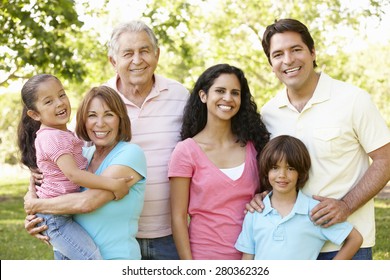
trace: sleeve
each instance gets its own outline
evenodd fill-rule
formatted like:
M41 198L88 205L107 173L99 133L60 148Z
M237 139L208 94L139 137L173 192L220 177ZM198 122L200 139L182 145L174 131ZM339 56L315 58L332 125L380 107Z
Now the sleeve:
M109 165L123 165L127 166L131 168L137 172L146 179L147 173L146 157L143 150L136 144L125 143L115 154L115 156L113 156Z
M253 233L253 219L255 214L253 213L248 212L245 216L243 224L242 230L235 244L235 248L239 251L248 254L255 254L255 245Z
M375 105L372 101L370 95L366 92L360 89L360 91L355 100L353 106L354 110L353 112L354 116L353 120L355 120L354 125L355 130L358 138L362 146L367 153L371 152L385 145L390 142L390 131L384 119Z
M168 167L168 177L186 177L188 178L193 177L194 163L192 159L192 155L190 151L190 147L185 144L187 143L182 141L177 144L173 152L172 152Z
M354 227L348 222L342 222L344 223L339 223L332 226L328 228L322 228L321 226L321 232L326 238L328 240L335 244L340 245L343 243Z
M319 226L315 226L319 229L319 232L322 236L324 240L327 240L337 245L341 245L352 230L353 228L352 224L348 222L341 222L343 223L338 223L330 227L326 228L324 228ZM309 209L313 209L316 205L320 203L318 200L315 200L311 198L309 200Z
M81 153L81 140L77 139L72 133L52 130L48 130L41 137L42 146L44 147L44 152L48 158L50 158L55 163L59 157L64 154L69 154L73 155L75 152L78 145Z

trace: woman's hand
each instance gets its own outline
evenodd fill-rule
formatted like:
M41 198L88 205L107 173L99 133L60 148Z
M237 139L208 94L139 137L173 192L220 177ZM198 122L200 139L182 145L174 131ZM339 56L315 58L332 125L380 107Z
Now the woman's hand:
M34 215L29 215L25 217L24 226L27 232L32 236L42 241L49 246L51 246L48 236L42 234L43 231L47 230L47 225L37 226L37 225L43 221L43 219Z
M252 200L248 203L246 205L245 213L249 212L254 213L255 211L262 212L264 208L263 200L265 196L269 193L268 191L264 191L264 192L256 194L255 195Z

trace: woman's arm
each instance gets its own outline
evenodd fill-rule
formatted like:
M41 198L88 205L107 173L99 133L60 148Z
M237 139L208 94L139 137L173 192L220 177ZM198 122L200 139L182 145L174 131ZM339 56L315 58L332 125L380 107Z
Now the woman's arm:
M363 239L359 231L357 231L354 227L352 230L345 240L343 245L338 252L334 258L334 260L351 260L352 258L360 248L361 245L363 241Z
M95 189L88 189L87 191L68 194L48 199L37 199L31 191L25 195L25 209L27 214L43 213L58 214L68 214L87 213L93 211L115 198L112 192ZM141 175L128 166L120 165L110 165L101 175L112 178L119 177L133 177L130 186L132 186L137 182L142 179Z
M116 199L121 199L128 193L129 189L129 180L126 180L127 176L123 178L113 176L109 177L102 175L103 176L96 175L88 171L79 169L72 155L70 154L63 154L57 159L56 163L61 170L68 179L77 185L85 187L91 189L99 189L113 192Z
M170 194L171 199L172 223L172 230L175 243L180 259L185 260L185 259L189 260L192 259L192 255L190 247L189 235L188 230L188 214L189 194L190 182L191 178L173 177L170 180L171 189Z

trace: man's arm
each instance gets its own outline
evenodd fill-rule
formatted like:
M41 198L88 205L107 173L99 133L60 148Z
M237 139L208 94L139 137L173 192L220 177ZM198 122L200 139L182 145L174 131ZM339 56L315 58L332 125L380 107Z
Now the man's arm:
M358 183L340 200L318 196L313 196L313 198L318 200L321 202L311 210L311 218L316 224L328 227L334 224L345 221L348 217L350 215L371 199L377 195L390 180L390 142L380 148L368 154L372 160L372 163Z

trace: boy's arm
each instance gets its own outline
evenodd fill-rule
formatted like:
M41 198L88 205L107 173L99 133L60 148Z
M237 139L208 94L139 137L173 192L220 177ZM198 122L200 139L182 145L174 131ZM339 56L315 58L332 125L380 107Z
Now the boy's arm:
M123 198L127 193L128 195L129 187L132 185L130 176L123 178L118 178L116 179L103 176L99 176L85 170L80 170L71 154L63 154L58 158L56 163L61 170L68 179L72 182L80 186L92 189L98 189L110 191L114 193L115 199L119 199Z
M352 258L360 248L361 245L363 241L363 239L360 233L354 228L353 228L349 235L348 235L339 251L334 258L334 260L348 260L352 259Z
M243 253L242 258L242 260L254 260L254 256L256 255L252 254Z

